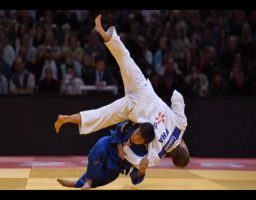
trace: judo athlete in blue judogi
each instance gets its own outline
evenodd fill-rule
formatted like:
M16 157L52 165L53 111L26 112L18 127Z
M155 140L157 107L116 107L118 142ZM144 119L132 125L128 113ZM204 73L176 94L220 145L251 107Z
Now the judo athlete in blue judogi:
M85 189L95 188L101 186L105 185L117 179L120 173L127 175L132 167L133 169L130 174L131 182L135 185L141 183L144 179L146 169L148 165L148 161L146 158L141 161L139 170L135 168L125 159L125 155L123 151L123 144L128 145L135 154L139 156L144 157L148 153L147 148L147 144L151 142L154 138L154 131L153 126L149 123L142 123L140 124L132 122L128 120L121 123L117 124L115 130L110 130L111 135L101 138L94 146L90 151L88 157L88 162L87 171L81 178L76 181L72 181L63 179L58 179L58 182L64 186L69 187L73 187Z

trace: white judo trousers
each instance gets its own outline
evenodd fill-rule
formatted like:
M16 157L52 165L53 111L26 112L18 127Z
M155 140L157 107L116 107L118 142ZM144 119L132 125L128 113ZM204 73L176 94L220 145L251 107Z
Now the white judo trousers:
M147 81L139 68L131 57L129 52L124 45L117 34L114 27L110 27L107 32L111 34L111 40L105 43L108 48L116 60L119 66L124 85L125 95L124 97L98 109L84 111L80 112L81 118L80 134L88 134L115 124L128 119L134 122L139 123L148 122L153 124L155 132L155 138L148 146L148 153L147 157L149 161L149 166L152 166L158 163L160 159L177 146L180 142L187 125L187 119L184 112L185 105L182 95L175 90L171 98L172 103L171 108L156 95L149 80ZM142 158L134 154L130 148L127 147L123 149L127 155L127 160L136 167L139 168L139 163Z

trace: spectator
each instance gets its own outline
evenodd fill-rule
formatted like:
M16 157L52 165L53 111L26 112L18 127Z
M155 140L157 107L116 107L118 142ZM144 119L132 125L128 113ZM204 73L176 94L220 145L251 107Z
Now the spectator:
M8 82L6 78L2 73L1 70L1 66L0 68L0 95L3 94L7 94L8 92Z
M19 56L18 56L15 61L14 66L15 64L15 72L12 74L9 85L10 88L9 89L11 94L33 94L35 87L35 78L33 74L28 72L25 68L24 66L25 64L23 59Z
M72 65L68 65L67 68L67 72L64 76L62 80L61 89L61 94L73 95L80 94L80 87L84 85L82 78L76 77L74 67Z
M178 64L180 66L184 66L185 60L185 55L187 51L188 51L190 47L190 43L188 39L185 34L184 29L180 26L176 25L174 29L173 37L171 39L171 45L172 49L171 51L174 58Z
M202 73L203 73L207 76L208 80L212 80L213 74L213 72L220 68L220 66L217 62L216 50L215 49L213 46L208 46L210 47L206 47L206 48L204 56L204 62L202 64Z
M2 55L4 60L9 66L10 68L13 64L15 59L15 52L13 47L9 44L9 40L6 34L0 36L1 37L0 40L1 48L3 52L3 54Z
M85 50L85 52L89 53L94 57L101 55L105 57L106 59L106 50L104 46L99 42L99 38L97 32L94 30L92 30L89 36L89 43L86 44L84 48Z
M208 81L207 77L203 74L198 72L198 70L196 66L193 66L191 70L191 73L185 77L185 81L190 87L194 95L199 96L206 96L208 93Z
M252 89L251 84L248 79L245 75L240 68L236 67L231 71L230 75L229 86L229 94L232 95L251 95L252 93Z
M81 62L82 66L82 78L85 84L91 84L92 81L90 80L91 78L91 74L93 74L94 66L95 68L94 63L94 59L89 53L85 53L83 56L82 63Z
M33 62L35 62L37 51L37 49L36 48L32 46L32 39L29 33L26 33L22 35L21 40L18 44L17 42L16 51L17 54L22 46L23 47L27 49L27 53L26 58L25 56L26 61Z
M255 60L255 44L253 42L253 38L251 28L249 24L247 23L242 26L242 33L240 41L241 41L239 47L241 54L243 58L244 63L247 65L251 63L251 62Z
M230 36L228 39L227 50L221 55L221 59L222 69L224 70L224 74L226 78L227 78L233 64L236 53L239 53L238 46L238 38L235 36Z
M209 89L210 95L217 96L223 96L228 94L228 87L226 81L225 81L223 76L222 75L219 71L218 71L214 72L214 73L210 83L210 87Z
M116 26L119 30L121 39L130 51L135 62L140 64L142 72L147 76L159 80L159 84L163 84L164 77L170 76L178 89L186 95L193 95L193 87L185 82L185 77L191 75L192 67L196 66L199 74L205 74L209 82L210 95L221 95L225 93L221 88L222 82L227 84L228 90L227 95L234 93L238 95L256 94L255 72L256 46L256 12L240 10L209 11L197 10L157 10L153 11L139 10L133 11L129 10L111 11L101 11L104 16L103 26ZM115 80L118 87L122 89L122 81L116 61L106 48L100 41L101 39L92 27L94 26L94 16L99 11L63 10L54 11L50 10L1 10L0 15L0 64L3 74L9 82L10 76L15 70L13 64L16 56L22 57L25 70L35 75L37 89L41 81L45 80L45 73L52 73L52 78L57 81L63 79L66 74L67 65L73 65L76 75L83 79L85 84L95 84L96 76L94 59L99 56L104 58L104 62L107 67L104 76L110 71ZM236 72L235 68L239 68L240 73ZM237 87L241 81L241 89ZM46 70L49 66L52 70Z
M163 76L164 72L163 62L164 58L165 55L169 55L170 53L169 49L168 44L167 38L164 36L159 39L159 48L156 52L154 56L154 65L156 73L160 76Z
M106 67L105 59L101 56L97 56L95 59L95 68L92 72L91 76L90 77L92 78L90 82L90 83L94 85L94 84L99 88L106 86L104 85L109 85L116 84L116 81L114 77L110 71Z
M81 78L82 76L82 66L78 61L74 59L74 52L70 50L67 50L65 56L65 64L64 62L61 66L61 70L62 76L65 76L67 69L67 65L71 65L74 66L74 71L75 69L76 76Z
M46 67L50 67L52 70L53 74L53 78L56 80L58 80L58 69L57 64L53 58L53 50L51 46L47 46L44 52L44 57L43 64L42 62L40 68L42 69L40 75L40 81L44 79L45 77L45 73Z
M53 78L53 73L51 67L46 67L45 72L45 77L41 82L40 80L38 91L39 93L50 94L58 94L59 92L59 85L58 81Z
M32 43L35 48L37 48L41 45L43 45L45 39L43 38L45 37L44 32L43 26L39 23L37 24L36 24L33 30L33 43Z

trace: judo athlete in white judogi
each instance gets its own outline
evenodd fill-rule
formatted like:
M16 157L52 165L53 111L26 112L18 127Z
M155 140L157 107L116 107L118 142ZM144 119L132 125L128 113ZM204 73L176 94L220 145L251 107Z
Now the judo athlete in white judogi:
M148 153L147 158L149 162L149 167L153 166L159 162L167 153L171 153L174 164L178 167L185 167L189 162L189 153L182 137L187 126L187 119L184 112L185 106L183 97L178 91L174 91L171 98L171 108L157 96L149 80L146 79L139 68L131 57L129 52L124 45L117 34L115 27L111 27L105 32L101 24L101 14L95 20L96 25L95 28L97 32L101 35L105 42L105 44L116 60L119 66L124 85L125 95L124 97L110 104L98 109L83 111L74 115L59 115L55 125L56 132L58 133L61 126L66 123L76 123L79 127L80 134L88 134L110 126L119 123L128 119L136 123L150 122L154 126L155 138L148 146ZM126 159L134 166L138 168L142 158L134 154L129 147L125 146L124 151L126 155Z

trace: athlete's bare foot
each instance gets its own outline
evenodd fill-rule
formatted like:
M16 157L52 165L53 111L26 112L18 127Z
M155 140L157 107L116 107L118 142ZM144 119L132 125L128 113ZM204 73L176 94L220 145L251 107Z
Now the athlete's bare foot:
M101 15L98 15L95 19L95 30L101 35L105 42L108 42L111 38L111 34L107 32L105 32L102 26L101 19Z
M65 117L66 119L67 115L58 115L58 118L56 122L55 123L55 130L58 134L61 127L65 122Z
M98 15L95 20L95 30L100 33L104 31L101 23L101 15Z
M91 185L92 181L89 179L87 179L85 184L84 185L81 189L84 190L90 190L91 189Z
M71 180L61 179L57 179L57 180L62 186L67 187L75 187L76 182Z

